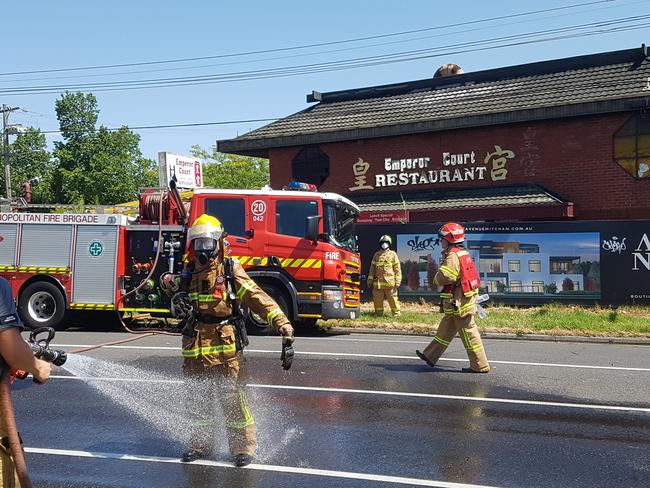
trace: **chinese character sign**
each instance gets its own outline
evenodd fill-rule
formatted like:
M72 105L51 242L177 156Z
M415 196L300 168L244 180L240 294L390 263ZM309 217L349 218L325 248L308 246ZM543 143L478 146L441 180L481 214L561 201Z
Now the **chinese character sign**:
M350 191L365 190L372 190L373 186L367 184L366 179L366 174L370 167L369 163L365 162L362 158L358 158L358 162L354 163L352 167L355 178L355 182L354 186L349 188Z
M487 166L491 165L491 180L496 181L505 180L507 176L507 171L506 164L508 160L514 158L515 155L513 151L501 148L498 144L494 146L495 151L487 154L484 160L485 165Z

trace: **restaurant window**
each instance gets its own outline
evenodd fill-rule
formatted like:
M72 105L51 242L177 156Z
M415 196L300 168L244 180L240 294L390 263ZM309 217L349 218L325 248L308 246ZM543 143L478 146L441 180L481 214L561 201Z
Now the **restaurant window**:
M541 261L539 260L529 260L529 272L541 272Z
M295 181L310 183L320 186L328 178L330 169L330 163L329 156L320 150L319 146L307 146L300 151L292 161L292 174Z
M637 179L650 178L650 115L646 114L638 114L629 120L614 134L614 159L627 173Z
M532 292L535 293L543 293L544 291L544 282L542 281L532 281L531 286L532 284Z
M518 260L509 260L508 262L508 266L509 272L520 272L520 261Z
M480 258L480 273L502 273L502 258Z
M489 280L487 283L487 291L490 293L498 293L499 291L499 287L498 285L499 281L493 280Z

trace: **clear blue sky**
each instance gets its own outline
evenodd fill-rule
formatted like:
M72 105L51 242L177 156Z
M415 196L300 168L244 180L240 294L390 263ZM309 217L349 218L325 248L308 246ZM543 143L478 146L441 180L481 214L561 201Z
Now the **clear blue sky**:
M221 55L321 43L428 28L586 2L590 0L504 1L349 1L310 2L300 1L220 1L114 0L104 2L65 1L11 2L2 8L0 73L141 62ZM641 29L482 51L464 47L464 52L386 65L285 77L212 84L119 91L95 91L101 111L99 122L109 127L173 124L282 117L308 107L304 96L313 90L328 91L427 78L443 63L453 62L470 71L583 54L636 47L650 42L650 22L646 19L635 22L646 26ZM369 41L325 46L308 49L178 63L97 70L0 76L0 102L29 110L11 115L11 122L37 126L45 131L58 129L54 108L55 94L22 95L1 93L2 89L42 85L57 85L205 75L317 63L435 47L640 15L650 13L650 0L616 0L572 9L377 39ZM218 139L230 138L262 125L262 122L208 127L140 130L142 154L153 159L162 150L186 154L193 143L208 148ZM59 139L58 134L48 134L48 142Z

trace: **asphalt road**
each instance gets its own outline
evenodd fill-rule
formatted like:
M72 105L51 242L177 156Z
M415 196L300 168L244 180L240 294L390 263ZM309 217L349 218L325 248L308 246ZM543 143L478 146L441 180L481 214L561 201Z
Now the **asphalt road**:
M253 337L247 354L249 398L258 428L259 450L253 464L242 470L231 466L222 430L216 433L214 454L209 459L186 465L178 460L188 438L183 403L187 391L182 385L178 337L156 336L71 357L68 365L78 376L57 368L54 379L42 388L27 380L14 387L14 401L27 451L31 476L36 487L331 487L390 486L483 487L646 487L650 485L650 348L645 346L486 340L485 345L494 370L488 375L460 373L460 368L468 364L460 339L455 339L437 369L431 369L414 355L414 349L426 346L427 338L355 334L296 339L296 358L291 372L282 372L279 359L280 337ZM119 333L61 332L55 340L65 349L128 337Z

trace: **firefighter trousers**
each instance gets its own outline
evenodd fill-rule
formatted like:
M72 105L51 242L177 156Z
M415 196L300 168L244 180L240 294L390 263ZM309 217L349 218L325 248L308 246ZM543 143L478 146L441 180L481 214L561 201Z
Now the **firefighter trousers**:
M0 487L5 488L20 488L21 486L15 469L15 465L12 457L10 453L3 420L0 418L0 437L2 440L0 444Z
M379 288L373 285L372 292L375 313L379 314L383 314L384 308L384 300L388 301L391 311L394 316L400 316L400 306L397 293L394 289L389 287Z
M254 455L257 446L255 425L244 390L243 371L244 361L243 354L239 353L236 359L222 364L206 366L201 363L199 359L187 362L183 369L186 375L186 404L191 425L190 440L191 447L205 452L210 451L215 442L215 410L218 403L225 419L227 438L230 452L233 456L240 454Z
M473 371L482 372L488 372L490 368L479 332L474 319L474 315L471 314L464 317L460 317L455 315L445 315L439 325L436 335L429 345L423 351L424 356L434 365L442 355L454 337L458 333L461 338L470 362L470 367Z

